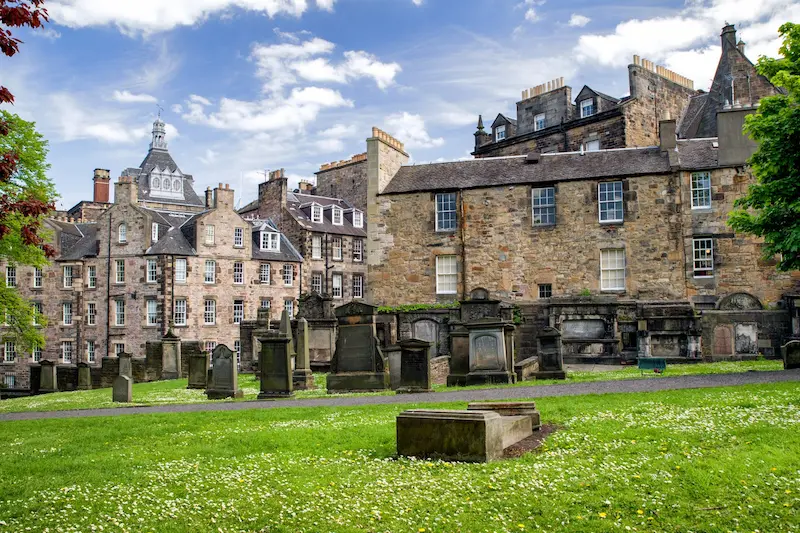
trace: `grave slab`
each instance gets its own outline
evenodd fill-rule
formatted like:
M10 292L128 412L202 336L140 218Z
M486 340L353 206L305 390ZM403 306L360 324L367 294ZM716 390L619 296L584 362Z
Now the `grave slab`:
M238 398L243 398L243 392L238 386L238 372L235 354L226 345L218 345L214 350L212 354L212 376L210 385L206 391L207 399L213 399Z
M260 391L257 399L287 398L294 395L290 353L291 339L281 335L258 338L261 344L261 352L259 356L260 366Z
M127 403L132 402L132 388L133 380L129 377L125 375L119 375L114 378L112 389L112 402Z
M793 369L800 369L800 340L792 340L781 347L784 365L784 369L788 370Z
M206 352L196 354L192 354L187 357L188 365L188 382L187 389L206 389L208 385L209 356Z
M429 355L432 343L428 341L417 339L408 339L399 342L400 350L400 380L396 392L403 393L432 392Z

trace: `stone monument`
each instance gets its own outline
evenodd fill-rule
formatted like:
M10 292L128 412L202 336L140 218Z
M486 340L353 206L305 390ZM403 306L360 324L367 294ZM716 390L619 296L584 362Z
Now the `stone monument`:
M133 380L127 376L121 374L114 378L112 389L112 398L113 402L130 403L132 400L132 386Z
M280 334L259 338L261 346L261 352L259 356L260 372L260 391L257 399L269 399L289 397L293 396L293 385L290 348L291 344L291 338Z
M305 318L308 323L308 340L309 362L310 368L321 371L329 370L332 357L335 350L337 326L337 320L333 308L333 300L329 296L312 293L300 297L297 319Z
M331 363L331 372L327 380L327 389L329 393L356 391L381 391L389 388L389 376L376 334L375 319L377 307L357 301L352 301L334 310L339 324L335 351Z
M42 360L40 363L41 374L40 375L40 383L39 392L42 393L58 392L57 377L57 369L54 361L48 360Z
M800 340L792 340L781 347L784 365L784 369L788 370L793 369L800 369Z
M432 391L429 359L431 342L412 338L412 339L403 340L398 343L400 347L400 379L398 388L396 389L397 393L405 393L428 392Z
M537 336L537 349L539 361L539 370L531 375L536 379L566 379L561 348L561 334L556 328L548 327L544 327L539 332Z
M88 363L82 362L77 364L78 378L78 386L77 386L79 390L90 390L92 387L92 382L91 369Z
M206 389L208 385L209 356L207 352L191 353L187 358L188 364L188 382L187 389Z
M212 378L209 387L206 391L207 399L242 398L244 393L238 386L238 372L235 354L226 345L217 345L212 354Z
M176 379L181 378L181 343L179 338L170 330L161 340L162 352L162 371L161 380Z
M119 369L118 374L121 375L126 376L132 380L133 380L132 361L131 362L132 355L127 353L122 353L118 354L117 359L118 357Z
M309 345L309 327L307 319L301 318L297 320L297 342L294 371L292 376L294 389L301 390L305 390L314 388L314 378L310 368Z

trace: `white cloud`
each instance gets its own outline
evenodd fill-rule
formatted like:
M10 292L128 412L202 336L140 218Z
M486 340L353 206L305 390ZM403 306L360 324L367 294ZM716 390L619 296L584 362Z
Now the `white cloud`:
M340 123L319 132L318 135L324 137L351 138L359 134L358 129L354 124L345 125Z
M183 110L183 108L181 104L173 104L170 108L171 111L176 114L182 114Z
M29 32L30 36L38 37L50 40L56 40L61 37L61 33L54 29L50 27L43 27L45 28L35 29Z
M121 91L115 90L112 96L113 100L124 103L155 103L158 101L156 97L148 94L135 94L125 90Z
M587 25L591 20L589 17L575 13L573 13L568 21L568 25L572 27L583 27Z
M445 142L443 138L431 138L425 127L425 122L421 115L404 112L392 114L386 117L385 124L387 131L403 143L409 148L429 148L442 146Z
M205 154L198 159L204 164L207 165L214 163L217 159L218 153L211 149L207 148L204 153Z
M412 3L416 6L421 6L423 4L423 0L412 0Z
M188 26L203 22L213 15L223 15L237 8L243 10L261 13L271 18L277 15L286 15L299 17L306 12L310 4L309 0L141 0L135 2L120 0L54 0L47 5L50 17L56 23L73 28L92 26L115 25L126 33L150 33L169 30L179 26ZM331 11L336 0L316 0L315 4L319 9Z
M526 10L524 17L526 21L530 22L534 22L540 20L540 18L535 9L531 7Z

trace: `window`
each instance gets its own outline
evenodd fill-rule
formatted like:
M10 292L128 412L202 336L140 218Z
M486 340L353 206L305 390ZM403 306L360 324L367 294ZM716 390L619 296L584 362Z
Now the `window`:
M214 245L215 243L215 226L213 225L206 225L206 233L205 244L208 245Z
M176 259L175 264L175 281L179 283L185 283L187 278L187 259Z
M244 318L244 300L235 300L233 306L233 324L241 324Z
M590 98L580 101L581 119L595 114L594 100Z
M157 261L154 259L147 259L147 283L157 283Z
M312 250L311 254L313 259L322 259L322 237L315 234L312 238Z
M440 193L436 195L436 231L454 231L456 228L456 193Z
M312 222L317 223L323 223L323 209L321 205L313 204L311 208L311 214Z
M601 251L601 290L625 290L625 249L605 249Z
M600 141L598 140L592 140L585 143L585 149L587 152L598 151L600 150Z
M271 300L267 298L262 298L260 302L260 308L263 309L270 309L271 307Z
M73 345L72 341L61 341L61 353L62 359L64 363L72 363L73 353Z
M115 326L125 326L125 304L124 300L115 300Z
M536 188L532 189L532 216L533 226L553 225L556 223L555 210L555 187L546 187L544 188Z
M315 292L321 295L322 291L322 273L312 273L311 280L311 288L312 292Z
M16 357L16 349L15 342L11 341L6 341L4 344L4 362L14 362Z
M337 225L343 225L343 210L339 207L333 205L331 213L332 224Z
M72 302L64 302L62 305L62 325L72 325L73 323L72 306Z
M216 265L215 261L211 260L205 260L204 283L211 284L215 283L216 277Z
M693 209L706 208L711 208L711 181L709 172L701 172L699 173L692 173L691 178L691 184L692 202L691 206Z
M356 228L363 228L363 214L361 211L355 210L353 212L353 226Z
M283 265L282 275L283 273L283 282L285 286L291 286L293 281L293 276L294 270L293 265L289 264Z
M3 384L5 388L12 389L16 387L16 376L12 374L5 374L3 377Z
M10 265L6 267L6 287L12 288L17 286L17 271L15 266Z
M151 230L151 241L154 243L158 241L159 235L159 231L158 224L156 223L152 223Z
M157 300L151 300L146 301L147 323L148 326L157 326L158 324Z
M357 239L353 238L353 262L363 262L363 242L361 239Z
M244 267L243 262L234 262L233 267L233 280L234 284L244 284Z
M261 250L274 251L280 251L280 238L278 233L272 232L265 232L261 231Z
M209 353L213 352L217 345L216 341L206 341L204 345L205 349L205 351Z
M284 308L288 313L291 318L293 315L293 311L294 307L293 304L293 300L289 299L285 299L287 300L284 300Z
M235 340L234 343L234 351L236 355L237 365L237 367L240 371L241 367L241 341L239 340Z
M622 182L605 182L598 184L599 214L599 218L600 222L623 222L623 186Z
M87 266L87 282L88 288L97 288L97 270L96 266Z
M43 315L43 304L40 302L33 302L32 305L32 324L35 326L42 325L40 319Z
M33 288L41 288L43 285L43 270L38 267L34 267L33 280ZM92 268L94 267L89 267Z
M504 125L500 125L502 126L498 126L495 130L495 141L500 141L506 138L506 126Z
M542 114L537 114L534 118L534 131L538 131L542 130L546 128L546 117L544 113L540 113Z
M96 321L97 309L95 302L87 302L87 325L92 326L96 325Z
M33 362L40 362L42 357L42 348L38 345L33 347L32 354L32 358Z
M270 266L267 262L260 265L259 275L259 279L260 283L265 284L270 284Z
M216 322L216 301L211 299L206 299L204 303L204 324L209 325L214 325Z
M436 257L436 290L437 294L457 294L457 263L455 255L441 255Z
M121 223L118 227L118 242L122 244L126 243L127 241L127 226L125 223Z
M342 298L342 273L334 273L332 276L332 294L333 298Z
M244 247L244 232L243 228L234 228L234 247Z
M538 284L538 297L541 299L548 298L552 298L552 284Z
M125 345L122 343L115 343L114 346L114 353L117 357L120 355L125 353Z
M173 319L175 326L185 326L187 323L187 302L184 298L175 300Z
M87 360L89 363L93 363L96 361L95 342L94 340L86 340L86 348Z
M124 260L115 260L115 279L117 284L121 284L125 282L125 264Z
M71 288L73 285L73 267L69 265L63 267L63 286L66 288Z
M342 237L332 237L332 254L334 260L342 260L343 255L342 254Z
M693 274L695 278L714 277L713 244L713 238L695 238L693 241Z
M359 274L353 274L353 298L363 298L363 276Z

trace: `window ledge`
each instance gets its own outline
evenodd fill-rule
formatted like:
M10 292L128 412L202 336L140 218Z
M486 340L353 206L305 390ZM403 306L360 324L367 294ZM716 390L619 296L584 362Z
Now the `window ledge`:
M435 233L444 234L455 234L457 230L456 229L440 230L436 229L438 230L435 230Z
M626 289L601 289L601 293L604 294L612 294L623 295L627 293Z
M554 224L533 224L532 227L534 229L538 229L549 230L553 229L558 225Z
M614 221L599 221L599 224L603 226L623 225L624 221L625 220L616 220Z

